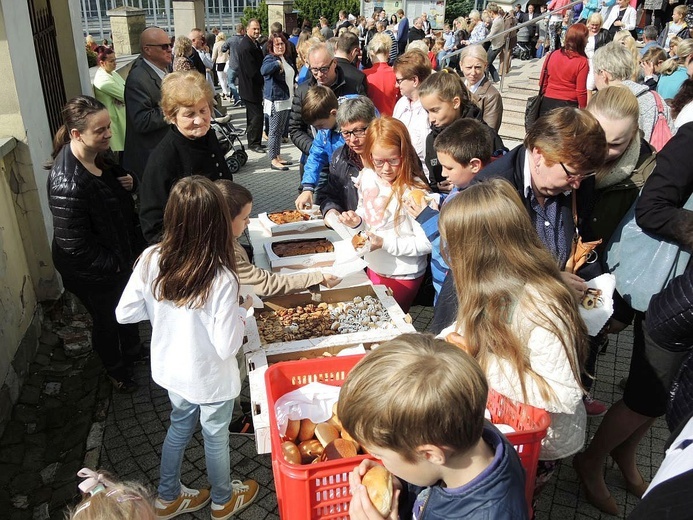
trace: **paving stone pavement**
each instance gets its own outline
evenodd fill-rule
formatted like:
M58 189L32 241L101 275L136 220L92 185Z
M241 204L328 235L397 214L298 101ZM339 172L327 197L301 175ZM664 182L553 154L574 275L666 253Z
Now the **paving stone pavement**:
M75 354L79 354L88 320L78 315L65 324L59 319L49 320L19 403L15 406L14 419L0 440L0 519L59 519L65 504L73 503L77 496L76 471L83 465L110 470L120 478L139 481L155 491L158 480L159 457L168 422L170 408L166 392L151 381L148 365L137 367L135 377L141 388L133 394L112 394L97 357L90 353L68 358L60 340L52 332L67 328L66 343L77 346ZM268 157L248 151L249 160L234 179L249 188L255 197L253 215L263 211L290 208L296 195L299 178L296 165L288 173L270 170ZM230 436L232 479L256 479L261 486L258 500L235 517L246 520L278 518L270 455L257 455L253 439ZM545 489L538 506L536 519L610 519L585 502L568 458ZM612 339L606 354L599 356L594 396L608 403L614 403L622 395L618 383L628 372L632 335L630 328ZM648 481L661 463L668 431L663 420L658 420L642 442L638 454L639 468ZM207 486L202 438L198 430L188 446L182 468L182 481L190 487ZM638 501L625 493L625 483L610 459L605 470L607 482L623 513L619 518L625 518ZM432 308L413 307L410 313L417 331L425 331L432 317ZM282 155L298 161L298 151L289 143L282 146ZM233 108L234 124L244 128L244 112ZM208 508L181 518L210 518ZM590 439L599 423L599 418L588 421ZM141 329L144 340L151 331L144 323ZM247 383L241 394L249 397Z

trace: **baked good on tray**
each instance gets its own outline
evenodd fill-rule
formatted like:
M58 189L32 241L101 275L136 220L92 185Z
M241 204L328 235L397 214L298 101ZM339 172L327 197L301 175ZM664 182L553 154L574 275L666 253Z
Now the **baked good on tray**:
M272 251L280 258L304 255L309 255L321 253L330 253L334 252L334 246L328 239L309 239L307 240L293 240L276 242L272 244Z
M268 218L273 222L278 225L283 224L306 221L311 218L307 215L297 210L288 210L280 212L268 213Z

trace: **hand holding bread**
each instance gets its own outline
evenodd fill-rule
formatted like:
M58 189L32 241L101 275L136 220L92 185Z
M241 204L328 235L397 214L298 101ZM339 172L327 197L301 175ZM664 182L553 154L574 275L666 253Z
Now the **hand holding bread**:
M384 518L394 520L398 518L397 506L401 485L398 479L393 476L381 465L371 460L365 460L349 474L349 480L352 496L349 511L350 519L355 520L380 520Z

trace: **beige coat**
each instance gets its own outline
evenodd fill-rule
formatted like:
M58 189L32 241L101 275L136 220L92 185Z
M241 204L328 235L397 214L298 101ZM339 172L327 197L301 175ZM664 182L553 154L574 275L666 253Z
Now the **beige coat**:
M503 103L500 93L488 79L484 78L477 90L471 97L481 111L483 121L497 132L500 129L503 112Z
M283 275L274 273L257 267L250 263L248 255L245 249L239 244L237 240L234 240L234 251L236 256L237 272L241 285L248 285L253 286L255 294L260 297L268 297L281 295L303 291L312 286L320 284L324 276L319 272L313 272L302 274Z

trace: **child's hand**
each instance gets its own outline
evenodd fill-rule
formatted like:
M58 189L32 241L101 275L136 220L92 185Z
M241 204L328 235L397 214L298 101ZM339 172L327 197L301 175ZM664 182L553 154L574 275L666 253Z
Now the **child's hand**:
M438 206L433 200L429 203L417 204L411 197L407 197L404 201L405 208L412 218L417 218L426 207L436 206L432 208L438 210Z
M313 202L313 192L306 190L299 195L295 201L295 205L296 209L300 210L305 209L311 209Z
M369 230L365 233L368 235L370 244L370 251L374 251L383 247L383 238L377 235L372 233Z
M251 308L253 304L253 300L252 296L248 295L249 296L246 296L241 305L241 307L245 309L246 311L250 309Z
M366 488L361 483L361 479L370 468L379 465L371 460L363 460L349 475L349 481L352 498L349 509L349 515L352 520L382 520L382 517L370 500ZM393 497L392 506L390 514L387 518L391 520L398 520L398 501L402 486L399 480L393 474Z
M342 213L339 219L341 223L342 223L351 228L355 228L361 224L361 217L357 215L354 211L350 210Z
M439 191L446 193L448 193L452 190L453 186L451 182L449 180L445 180L437 184Z
M644 73L645 77L652 76L654 75L655 71L654 72L655 67L653 62L642 61L641 63Z
M329 274L324 274L323 276L323 280L321 284L326 287L329 288L335 287L337 285L342 281L342 279L336 276Z

